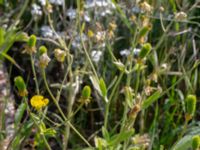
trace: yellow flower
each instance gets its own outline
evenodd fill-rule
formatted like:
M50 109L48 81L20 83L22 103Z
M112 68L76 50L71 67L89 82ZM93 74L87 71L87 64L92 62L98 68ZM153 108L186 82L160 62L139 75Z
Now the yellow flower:
M94 34L92 30L88 30L88 33L87 34L89 38L95 37L94 36Z
M44 96L38 95L36 95L32 97L30 101L32 107L33 107L38 110L41 109L41 108L46 106L49 102L49 100L48 99L43 97Z

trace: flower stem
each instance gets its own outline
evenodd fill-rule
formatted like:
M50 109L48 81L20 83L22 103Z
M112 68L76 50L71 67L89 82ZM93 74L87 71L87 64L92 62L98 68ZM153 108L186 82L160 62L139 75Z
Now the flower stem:
M90 144L79 132L70 122L64 114L58 103L56 99L53 95L48 85L46 78L46 74L44 69L43 68L42 73L45 84L46 87L48 92L50 95L54 103L58 109L65 122L70 126L70 129L71 127L73 131L74 129L74 132L89 146L90 148L91 146Z
M39 89L38 82L35 69L34 62L32 54L30 55L31 59L31 65L33 73L35 83L36 87L36 91L39 96Z

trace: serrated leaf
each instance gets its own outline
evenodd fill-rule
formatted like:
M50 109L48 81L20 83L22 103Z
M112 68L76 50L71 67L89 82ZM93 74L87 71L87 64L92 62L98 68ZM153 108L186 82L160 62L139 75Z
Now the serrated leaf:
M150 97L143 101L142 108L142 109L146 109L147 108L157 100L160 98L161 92L159 89L158 91L157 91L152 95Z

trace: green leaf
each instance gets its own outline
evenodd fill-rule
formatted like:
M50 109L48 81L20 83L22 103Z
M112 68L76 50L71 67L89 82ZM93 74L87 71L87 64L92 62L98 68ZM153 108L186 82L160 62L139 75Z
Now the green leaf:
M109 132L107 130L103 125L102 130L102 134L104 138L108 141L110 138Z
M4 4L4 0L0 0L0 5L3 5Z
M173 146L172 150L187 150L191 148L192 144L192 137L194 136L190 135L186 135L188 136L185 136L181 139Z
M113 62L120 71L124 72L126 69L124 64L120 61L116 61L114 62Z
M122 132L111 137L111 140L108 142L110 146L115 146L119 144L119 143L128 139L134 134L134 130L133 129L131 130L126 130Z
M157 91L152 95L150 97L143 101L142 108L142 109L146 109L147 108L153 103L157 100L158 100L161 94L161 91L159 90Z
M22 32L20 32L16 34L15 41L22 42L27 42L29 38L27 34L28 33Z
M124 88L124 89L126 100L127 103L130 108L134 107L133 106L133 89L129 86L127 87Z
M52 129L53 128L49 128L45 130L44 135L50 137L55 137L56 133L56 130Z
M0 28L0 48L1 46L4 42L4 40L5 30L2 28Z
M99 86L101 91L102 96L105 97L106 97L107 93L107 88L105 83L103 79L101 78L99 82Z
M17 127L19 123L20 123L24 113L27 107L25 103L21 103L17 110L15 114L15 126Z
M22 123L22 127L20 127L20 131L18 133L14 138L12 142L12 146L11 146L12 148L10 149L16 150L20 150L21 141L22 141L28 137L30 136L33 125L33 122L30 120L28 121L23 124Z
M13 64L19 69L22 71L24 71L17 63L12 57L7 54L3 52L1 54L0 52L0 56L2 56L12 63Z
M98 79L94 76L90 76L90 79L92 83L94 88L101 94L101 91L98 83Z

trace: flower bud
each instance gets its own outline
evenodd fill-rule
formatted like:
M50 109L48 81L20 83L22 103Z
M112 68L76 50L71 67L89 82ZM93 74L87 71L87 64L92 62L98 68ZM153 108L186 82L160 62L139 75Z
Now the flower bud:
M86 85L83 89L81 95L81 99L80 97L79 101L81 104L85 104L87 107L88 103L90 103L91 90L90 86Z
M40 56L41 55L45 53L47 53L47 48L44 46L40 46L39 51Z
M148 55L152 48L150 43L147 43L143 45L141 50L139 54L139 57L142 59Z
M14 83L18 90L18 94L23 97L26 96L27 96L28 92L27 93L26 85L22 77L20 76L18 76L14 78Z
M27 43L28 46L31 47L35 47L37 39L38 38L34 35L31 35L28 40Z
M200 144L200 136L199 135L195 135L194 137L193 135L192 142L192 146L193 150L197 150L199 148Z
M86 85L86 87L85 85L82 91L82 95L81 93L82 97L82 98L87 99L89 99L91 95L91 90L90 86Z
M152 26L144 26L139 32L139 38L142 38L143 37L150 31L151 27Z
M66 54L66 52L60 49L55 49L54 52L55 56L57 60L57 61L62 62L64 62Z
M194 95L188 95L186 98L186 110L187 114L188 114L192 117L194 115L196 108L196 96Z

